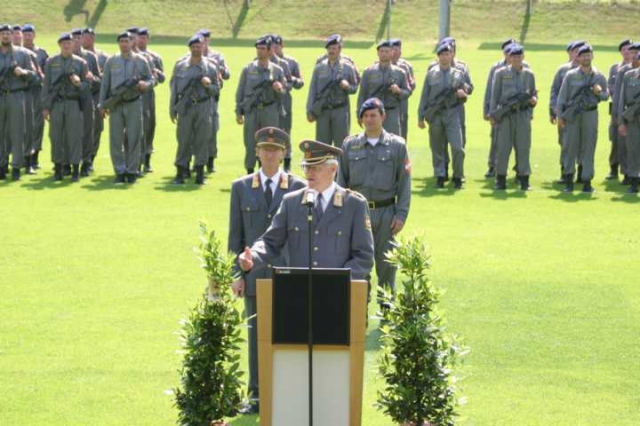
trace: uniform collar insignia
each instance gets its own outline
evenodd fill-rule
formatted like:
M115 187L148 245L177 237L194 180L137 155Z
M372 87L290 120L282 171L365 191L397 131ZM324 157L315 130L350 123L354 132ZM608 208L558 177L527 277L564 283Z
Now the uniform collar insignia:
M289 175L286 173L281 173L280 180L280 188L285 190L289 188Z
M260 184L259 173L255 173L252 180L252 184L251 188L254 189L256 189L260 187Z
M336 207L342 207L343 205L343 192L339 191L341 190L336 189L333 199L333 205Z

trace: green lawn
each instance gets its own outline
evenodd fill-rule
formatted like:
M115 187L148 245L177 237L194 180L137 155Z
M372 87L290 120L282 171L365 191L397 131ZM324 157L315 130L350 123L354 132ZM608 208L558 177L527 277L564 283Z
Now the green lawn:
M477 40L460 42L460 57L469 63L477 91L468 103L467 189L434 191L427 131L420 131L414 123L419 94L412 96L409 144L413 165L413 204L404 236L425 235L434 260L433 279L447 292L442 302L452 331L462 334L472 351L462 371L468 404L460 410L464 425L640 425L640 350L636 340L640 332L640 292L638 288L639 198L625 195L623 186L605 181L608 151L606 107L602 106L595 195L563 194L551 182L558 177L556 132L547 119L548 90L556 68L565 58L564 51L539 47L526 55L536 74L541 97L533 128L533 190L525 194L511 187L506 193L495 193L483 177L488 147L488 126L480 116L487 69L500 55ZM222 95L219 170L205 187L171 185L176 130L168 119L168 85L158 88L158 123L154 172L134 186L113 187L106 133L96 166L96 173L77 184L51 182L49 139L45 140L44 170L17 183L0 182L1 252L0 258L0 425L172 425L178 417L171 398L163 392L179 383L178 325L204 289L205 279L192 250L198 240L198 220L204 218L226 239L230 182L243 174L241 128L233 122L233 99L240 68L255 55L250 48L231 46L223 48L233 74ZM382 383L376 375L377 323L370 323L366 370L364 426L385 426L391 423L371 406ZM420 89L427 64L432 60L431 45L408 42L404 51L416 68ZM313 137L314 129L303 117L306 88L295 94L294 141ZM319 46L287 49L301 62L305 77L310 78L312 61L324 50ZM181 45L152 46L162 54L168 67L187 49ZM350 48L345 52L355 58L361 69L373 60L376 50ZM610 49L596 52L595 65L606 72L618 55ZM55 36L40 35L42 44L53 52ZM234 426L255 424L253 418L233 421ZM601 42L612 47L618 39L613 37ZM550 42L564 45L565 39Z

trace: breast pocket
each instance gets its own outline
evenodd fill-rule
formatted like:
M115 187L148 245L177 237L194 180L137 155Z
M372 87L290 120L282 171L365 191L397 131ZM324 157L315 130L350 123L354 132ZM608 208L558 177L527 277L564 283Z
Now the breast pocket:
M390 148L379 151L376 155L376 161L375 170L373 171L374 177L374 185L377 190L386 191L392 189L393 181L394 181L393 176L394 174L392 157Z
M243 216L243 220L246 225L250 227L254 227L259 225L260 210L260 206L253 200L245 200L241 205L241 209Z
M349 187L357 187L362 185L365 183L365 179L367 172L367 154L366 150L362 149L363 150L350 151L348 152L349 170Z
M333 224L327 228L327 246L333 249L333 255L339 259L344 259L348 256L350 249L350 236L348 228L341 224Z

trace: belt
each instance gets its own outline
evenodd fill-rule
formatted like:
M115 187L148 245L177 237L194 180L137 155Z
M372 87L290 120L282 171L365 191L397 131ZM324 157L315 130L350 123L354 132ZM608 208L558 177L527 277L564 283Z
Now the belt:
M78 101L80 100L80 96L62 96L62 98L63 100Z
M275 101L271 101L273 102L261 103L257 104L256 107L256 108L260 110L275 103Z
M14 89L9 89L0 91L0 95L2 95L6 96L12 93L14 93L28 90L28 87L25 86L25 87Z
M345 102L337 104L333 105L332 104L329 108L330 110L334 110L346 106L346 102Z
M390 206L394 204L395 204L395 196L394 198L384 199L386 200L374 201L368 201L367 203L369 207L369 209L375 209Z
M596 105L594 106L589 107L585 108L582 108L582 111L585 112L596 110L599 107Z
M210 100L212 98L210 97L204 97L202 98L195 98L191 100L193 105L205 102Z

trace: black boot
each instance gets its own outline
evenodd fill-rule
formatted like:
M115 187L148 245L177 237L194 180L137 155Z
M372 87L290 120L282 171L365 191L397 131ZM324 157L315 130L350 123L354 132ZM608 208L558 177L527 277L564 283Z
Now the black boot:
M21 179L21 175L20 168L16 167L13 167L12 170L12 180L15 181L20 181Z
M53 180L56 181L61 181L63 180L62 165L58 163L57 163L55 164L54 165L54 173Z
M124 184L126 181L126 177L124 173L119 173L121 174L117 174L114 180L114 184L118 185L120 184Z
M94 171L94 167L95 157L97 156L93 155L91 157L91 162L89 164L89 173L93 173Z
M62 168L64 177L65 176L67 176L71 175L71 166L68 164L63 164Z
M506 175L496 175L495 187L493 188L496 190L506 190Z
M36 174L35 173L35 171L32 166L32 160L31 155L27 155L26 157L25 155L25 174L30 175Z
M578 165L576 178L575 182L578 183L584 183L582 179L582 173L583 169L582 165Z
M206 181L204 177L204 167L205 166L201 165L199 166L195 166L196 171L195 184L199 185L203 185L207 182Z
M41 168L39 162L39 151L35 151L32 155L32 162L31 160L32 167L34 170L38 170Z
M284 171L288 173L289 171L290 173L291 163L291 158L284 158Z
M640 178L630 178L631 182L630 186L627 190L626 192L630 194L638 193L638 186L640 182Z
M564 178L565 187L563 188L563 192L568 192L566 193L572 192L574 188L573 179L573 174L566 174L565 173Z
M153 170L150 163L151 154L147 154L145 155L144 166L144 173L152 173L153 171Z
M247 168L246 171L247 169L247 174L253 174L254 172L254 168Z
M621 182L623 186L624 185L630 185L631 183L631 178L629 176L625 174L624 177L623 181Z
M79 180L79 164L74 164L72 170L71 181L74 182L78 182Z
M6 174L7 172L5 167L1 166L0 167L0 180L6 180Z
M435 188L440 189L444 188L444 184L446 180L445 179L447 178L443 177L437 177L437 179L436 183Z
M448 171L448 167L446 171L445 170L444 182L448 182L450 180Z
M184 184L185 182L185 174L184 169L180 166L176 166L177 171L176 176L172 182L174 184Z
M83 162L81 167L80 170L80 176L84 177L88 177L90 172L90 164L87 162Z
M462 180L463 179L454 177L453 180L455 190L456 189L462 189L463 187Z
M592 187L590 179L585 181L583 181L583 187L582 192L587 193L591 193L595 192L594 188Z
M127 183L131 184L135 184L137 181L138 176L138 172L134 173L127 173L126 175L126 179Z
M210 174L215 172L214 163L214 157L208 157L206 168L207 173Z
M529 181L529 177L528 175L526 176L520 176L520 186L521 190L526 191L528 191L530 188Z
M489 167L488 171L485 173L484 177L487 178L491 178L495 177L495 168L493 167Z
M615 164L615 163L610 166L610 173L604 178L607 180L617 180L618 178L618 164Z

